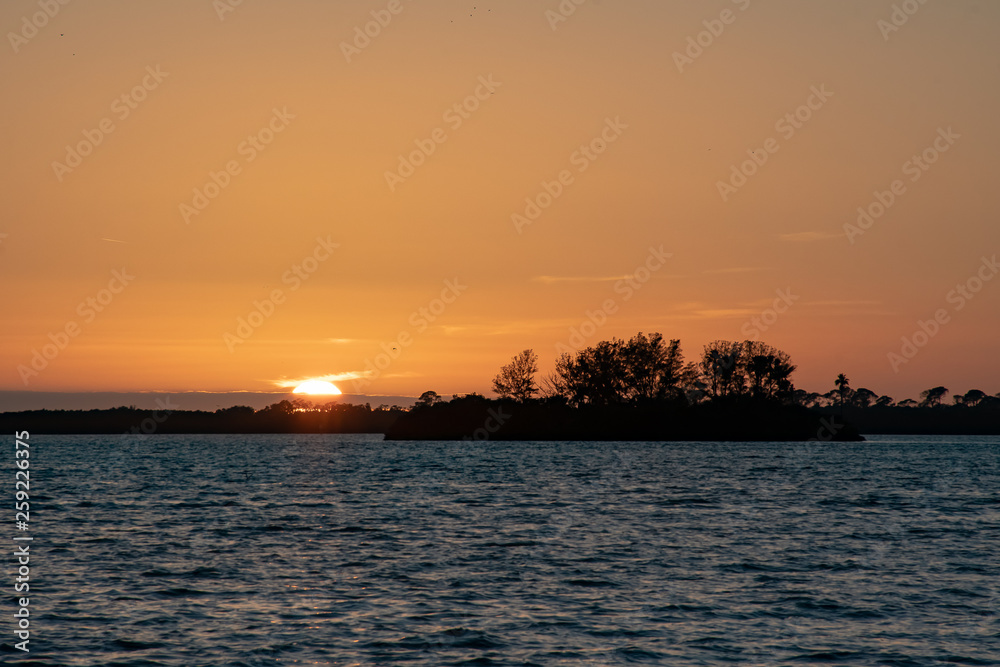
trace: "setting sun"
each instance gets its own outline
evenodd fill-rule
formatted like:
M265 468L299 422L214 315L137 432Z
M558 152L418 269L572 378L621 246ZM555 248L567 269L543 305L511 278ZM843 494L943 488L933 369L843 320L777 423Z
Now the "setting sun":
M315 380L311 380L299 384L293 391L294 394L324 395L339 395L343 393L333 384L327 381Z

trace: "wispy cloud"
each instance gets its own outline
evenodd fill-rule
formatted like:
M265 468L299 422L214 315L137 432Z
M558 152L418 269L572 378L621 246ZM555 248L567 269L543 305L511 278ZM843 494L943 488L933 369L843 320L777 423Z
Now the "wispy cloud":
M116 243L120 243L124 244L128 242L125 241L107 238L101 238L102 241L104 241Z
M353 371L344 373L331 374L320 376L312 376L294 379L269 380L274 386L285 388L293 388L305 382L314 380L334 383L341 382L368 377L372 373L369 371Z
M306 345L336 345L358 343L363 343L371 339L346 339L324 338L276 338L272 339L259 341L258 345L265 345L277 347L282 347ZM214 339L205 339L209 344L214 344Z
M744 318L758 313L759 311L753 309L743 308L722 308L716 309L699 310L694 312L695 316L709 319L736 318Z
M732 274L747 273L771 270L770 268L760 267L729 267L729 268L706 270L701 273L713 275L718 274Z
M716 306L702 302L692 302L676 305L666 320L730 319L745 318L760 314L762 309L772 306L774 298L763 299ZM875 300L818 300L814 301L804 301L795 307L805 309L810 312L821 314L826 311L836 312L838 316L848 313L886 314L882 309L883 302Z
M603 277L597 276L553 276L543 275L541 276L536 276L531 279L534 282L539 282L547 284L571 282L578 283L611 282L631 278L631 275L608 276Z
M506 321L502 322L490 320L484 322L453 325L443 325L439 328L447 335L493 336L534 334L538 332L559 329L579 323L579 318L572 317L570 318L552 318L532 320Z
M882 301L870 300L827 300L823 301L808 301L803 303L803 305L813 306L836 307L848 307L870 305L877 306L882 305Z
M793 242L814 242L828 240L843 237L842 233L836 233L816 231L805 231L803 232L798 232L781 234L777 234L777 238L782 241Z

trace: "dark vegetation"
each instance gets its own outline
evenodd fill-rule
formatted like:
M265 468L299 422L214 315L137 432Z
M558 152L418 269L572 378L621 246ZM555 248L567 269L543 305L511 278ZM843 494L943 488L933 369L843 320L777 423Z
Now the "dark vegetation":
M706 346L699 362L685 363L678 339L667 341L659 334L639 334L629 340L603 341L572 354L563 354L556 360L555 371L536 386L537 356L529 349L518 354L493 380L493 389L500 399L492 401L474 394L445 403L431 391L424 394L413 409L397 421L386 433L386 439L618 440L861 440L857 431L838 417L827 417L794 403L794 387L790 378L795 369L786 353L759 341L716 341Z
M652 402L646 403L572 406L557 399L545 399L522 403L506 400L490 400L477 394L425 407L417 407L402 417L387 431L386 439L405 440L467 439L472 440L633 440L654 441L717 440L721 441L862 440L853 426L844 424L839 417L825 418L813 411L797 406L777 404L750 398L721 400L692 405Z
M299 399L293 402L285 400L259 410L244 405L214 411L190 411L148 410L125 407L102 410L77 411L46 410L0 413L0 428L11 430L27 430L32 433L67 434L99 434L118 433L132 435L148 434L287 433L384 433L399 416L405 412L403 408L383 406L374 409L367 405L340 404L332 403L320 407Z
M387 439L626 440L858 440L861 433L934 434L1000 434L1000 394L992 396L975 389L954 396L949 405L947 388L937 386L922 393L919 400L896 401L866 388L853 389L847 376L838 375L831 390L821 394L795 389L791 377L796 369L787 354L759 341L715 341L705 346L697 362L685 361L678 341L640 333L631 339L605 341L557 359L554 372L538 381L537 355L526 349L501 368L493 382L494 400L475 393L445 400L433 391L424 392L413 408L332 403L317 406L305 400L282 401L261 410L240 406L214 411L156 411L121 407L108 410L0 412L0 428L41 433L89 434L256 433L385 433Z
M1000 434L1000 394L991 396L977 389L954 395L950 404L945 400L950 392L943 385L921 392L920 401L908 399L896 403L890 396L879 396L868 388L851 389L848 379L841 374L837 382L843 381L835 390L823 395L803 393L796 397L802 404L828 415L836 415L854 424L861 432L873 434L936 434L991 435Z

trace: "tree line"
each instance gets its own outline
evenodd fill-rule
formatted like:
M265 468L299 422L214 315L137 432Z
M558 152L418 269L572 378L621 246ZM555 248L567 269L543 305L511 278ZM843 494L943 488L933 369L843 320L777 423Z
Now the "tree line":
M788 354L760 341L714 341L706 345L699 360L691 363L685 360L679 339L666 340L660 333L645 334L640 332L629 340L617 339L602 341L571 354L565 352L556 360L554 372L545 377L540 385L535 382L538 358L532 349L525 349L503 367L493 380L493 390L500 398L522 402L536 399L563 400L572 406L627 404L672 401L695 403L707 400L744 396L759 399L783 401L791 398L795 392L791 377L796 368L791 362Z
M922 391L919 401L908 399L899 401L866 388L853 389L844 373L837 376L830 391L821 393L797 389L791 378L796 369L787 353L761 341L713 341L707 344L696 361L685 361L679 339L666 340L660 333L644 334L640 332L630 339L602 341L571 354L566 352L557 358L554 371L537 382L538 357L531 348L523 350L502 367L491 383L493 391L500 399L518 401L564 401L571 406L631 404L668 401L696 404L708 401L747 398L818 408L940 407L950 390L941 386ZM1000 407L1000 393L992 396L978 388L953 396L954 405L964 407Z
M558 356L552 372L539 380L537 355L530 349L523 350L499 370L492 383L496 401L473 393L446 402L434 392L424 392L412 410L400 417L386 433L387 440L447 440L451 439L541 441L549 440L738 441L863 440L855 426L794 403L795 389L791 377L796 368L786 353L760 341L712 341L696 361L685 360L679 339L666 340L660 333L638 334L629 339L613 339Z

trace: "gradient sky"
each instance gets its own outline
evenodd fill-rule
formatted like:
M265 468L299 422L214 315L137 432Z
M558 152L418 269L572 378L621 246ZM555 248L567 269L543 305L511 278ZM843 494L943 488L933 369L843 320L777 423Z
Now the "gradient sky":
M1000 3L983 0L927 2L889 33L894 2L758 0L588 0L552 29L558 1L402 0L399 13L348 61L343 48L389 1L247 0L220 16L221 0L71 2L28 39L10 41L40 9L37 1L9 0L0 5L2 142L0 389L59 391L273 391L279 381L333 375L347 394L489 393L491 376L519 350L534 347L548 373L560 344L610 298L617 310L584 343L652 331L680 340L689 360L711 339L744 339L749 330L792 355L797 387L826 392L837 374L901 400L932 386L1000 392L1000 279L986 281L970 301L950 291L976 277L996 274L982 263L1000 251L997 189L1000 95ZM285 299L245 342L228 346L224 336L277 288ZM438 129L445 141L393 191L385 175ZM17 369L69 324L80 330L26 385ZM532 224L519 227L511 219L566 169L572 180ZM232 160L240 170L199 215L185 217L180 209ZM897 179L906 190L860 235L844 229ZM718 183L768 145L779 149L724 202ZM106 119L114 129L68 174L53 166ZM941 309L943 322L906 363L892 367L888 357ZM288 271L313 254L319 237L339 246L298 287ZM660 248L671 256L635 290L619 284ZM360 387L351 382L386 343L399 356ZM134 278L97 313L85 306L122 270ZM432 307L450 279L466 287L423 328L418 309ZM952 140L925 172L905 165L951 129ZM242 143L272 123L276 110L293 115L259 152ZM814 89L831 92L796 129L778 122L809 101ZM763 331L750 320L772 306L780 290L796 297ZM599 140L596 160L573 154L616 121L628 126ZM712 27L700 54L677 67L689 39ZM484 98L465 119L448 110L478 90ZM119 99L145 85L132 109Z

